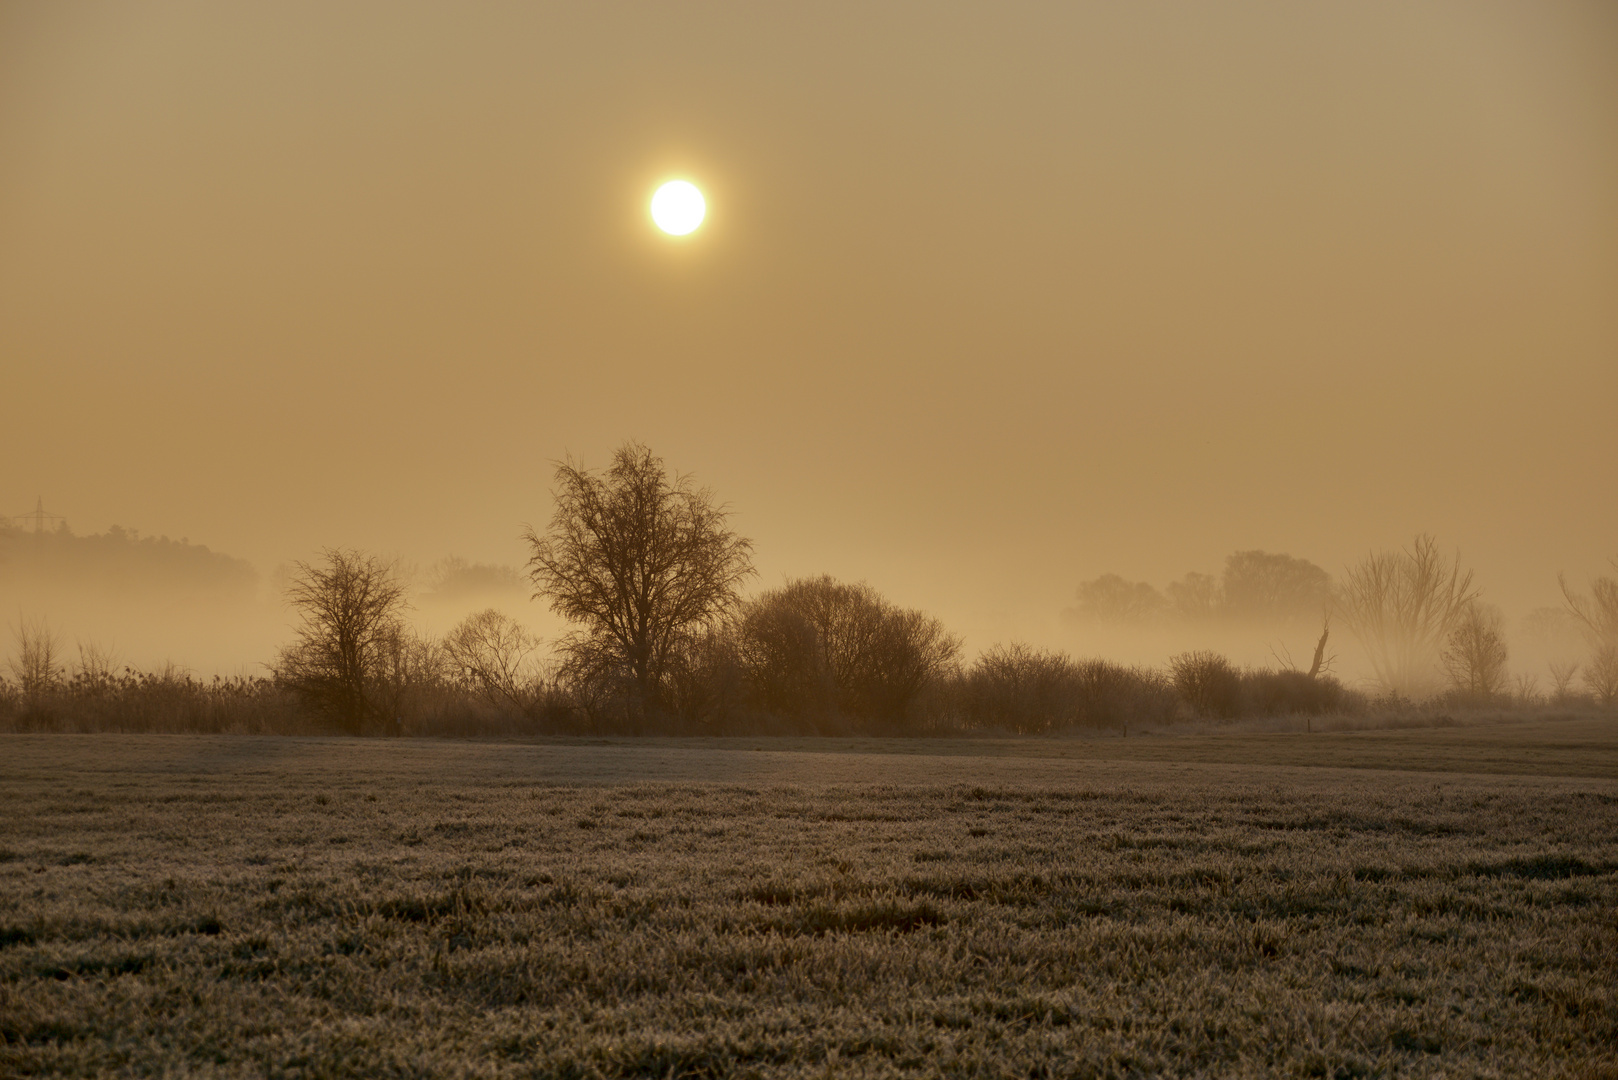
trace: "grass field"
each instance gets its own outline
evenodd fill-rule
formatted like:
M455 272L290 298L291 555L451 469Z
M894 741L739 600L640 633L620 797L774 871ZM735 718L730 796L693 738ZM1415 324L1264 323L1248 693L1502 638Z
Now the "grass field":
M0 1075L397 1076L1618 1076L1618 722L1585 719L1438 729L1076 740L578 740L506 743L179 736L0 736Z

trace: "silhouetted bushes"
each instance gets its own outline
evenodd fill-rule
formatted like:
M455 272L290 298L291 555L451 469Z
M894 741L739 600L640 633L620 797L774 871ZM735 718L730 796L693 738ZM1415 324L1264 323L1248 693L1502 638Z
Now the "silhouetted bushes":
M551 687L541 689L529 709L493 704L468 685L446 677L386 688L393 711L368 718L357 730L346 720L321 709L311 709L303 695L269 677L237 677L202 680L178 671L138 672L126 669L122 674L91 677L80 675L26 693L15 683L0 678L0 731L326 735L337 734L439 736L517 735L586 733L590 728L570 697Z
M1223 656L1209 651L1198 651L1180 654L1170 659L1170 677L1175 691L1197 716L1228 719L1240 715L1243 693L1241 673Z
M1261 671L1246 672L1242 676L1242 713L1265 717L1297 715L1317 716L1338 712L1362 712L1364 705L1364 696L1349 691L1335 678L1329 675L1311 677L1300 671Z
M1165 677L1149 669L1127 667L1100 660L1078 661L1064 654L1038 650L1016 643L989 649L956 681L956 704L963 727L1035 734L1081 728L1126 729L1130 726L1172 721L1177 705Z
M627 673L605 669L584 679L531 659L533 642L492 611L470 617L443 642L419 639L408 662L383 664L365 692L377 705L356 731L369 736L495 736L617 734L945 735L977 732L1031 735L1116 732L1188 722L1380 712L1423 715L1431 708L1473 709L1535 704L1497 696L1473 701L1451 696L1423 706L1401 701L1372 701L1328 675L1237 668L1219 653L1193 652L1172 657L1165 671L1078 658L1017 643L992 647L965 667L955 662L956 643L935 619L890 605L866 586L849 587L825 578L791 583L744 606L734 619L680 639L667 666L663 711L650 715L633 707L635 686ZM352 721L309 705L297 687L271 677L197 678L173 669L147 673L81 665L70 671L42 660L28 669L12 663L14 680L0 679L0 731L356 734Z
M730 653L740 673L746 709L829 733L853 730L908 730L922 720L915 707L925 691L951 670L961 644L935 617L893 604L865 583L849 585L826 576L794 580L747 603L729 631L733 644Z

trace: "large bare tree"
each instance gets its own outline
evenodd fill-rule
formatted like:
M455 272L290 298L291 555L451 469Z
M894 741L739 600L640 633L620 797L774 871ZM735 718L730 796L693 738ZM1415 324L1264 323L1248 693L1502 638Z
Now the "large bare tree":
M571 460L557 464L553 494L557 504L548 530L542 535L530 528L523 534L533 551L527 565L537 598L546 598L554 612L581 626L560 643L570 669L597 679L619 676L629 684L634 712L642 716L663 707L664 678L683 636L694 632L735 609L740 584L753 573L750 542L728 527L729 510L687 475L669 474L662 460L641 444L629 441L617 450L607 471L596 473Z
M296 641L282 650L274 669L277 678L293 688L310 703L333 714L350 732L359 733L367 719L388 704L378 693L400 659L406 636L402 617L406 604L406 586L393 563L352 549L326 549L319 563L297 562L284 596L300 616Z
M1439 650L1478 595L1471 570L1461 570L1459 556L1445 557L1432 536L1422 534L1409 549L1375 552L1346 570L1335 601L1344 621L1365 648L1377 680L1387 692L1411 698L1422 696L1434 688Z

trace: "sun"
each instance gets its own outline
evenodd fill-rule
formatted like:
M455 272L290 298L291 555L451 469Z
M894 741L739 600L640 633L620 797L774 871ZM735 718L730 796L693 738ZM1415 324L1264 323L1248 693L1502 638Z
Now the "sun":
M666 183L659 187L653 196L650 205L650 213L656 225L664 232L676 236L685 236L694 231L704 220L706 212L706 202L700 190L689 181L675 180Z

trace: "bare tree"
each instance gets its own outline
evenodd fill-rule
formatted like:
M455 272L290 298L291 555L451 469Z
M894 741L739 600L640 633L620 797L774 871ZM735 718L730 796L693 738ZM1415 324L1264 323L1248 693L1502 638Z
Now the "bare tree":
M1307 673L1307 678L1314 679L1330 673L1332 666L1336 659L1335 655L1328 656L1326 652L1330 631L1330 618L1329 613L1323 619L1323 628L1314 650L1311 665Z
M1147 582L1130 582L1116 574L1108 573L1079 585L1076 592L1077 606L1064 612L1067 618L1105 623L1125 624L1149 622L1163 615L1168 609L1168 602L1158 590Z
M406 635L402 619L406 587L393 563L350 549L325 549L322 564L296 562L285 594L288 603L298 611L301 620L294 643L284 648L273 668L275 676L321 710L332 713L349 731L358 734L366 721L391 703L380 692L391 670L409 661L402 651Z
M1604 645L1597 648L1586 665L1583 680L1589 690L1603 706L1610 708L1618 704L1618 646Z
M1312 680L1328 677L1336 660L1335 654L1327 654L1327 649L1330 633L1330 614L1329 609L1323 617L1322 632L1317 641L1313 651L1311 664L1307 672L1299 672L1292 660L1290 650L1283 644L1279 648L1271 647L1271 654L1285 672L1302 674L1306 678Z
M18 655L8 660L8 665L24 697L30 701L35 701L58 686L62 682L65 672L60 640L44 618L24 618L12 629Z
M1583 681L1602 704L1610 706L1618 702L1618 578L1600 577L1592 581L1590 595L1586 596L1575 592L1562 574L1558 579L1568 611L1575 617L1592 651L1585 665ZM1618 558L1611 563L1618 570Z
M555 468L555 512L544 536L529 527L523 535L533 550L527 566L538 597L548 598L551 610L582 626L561 642L569 667L601 679L621 670L634 696L630 712L638 717L662 707L665 674L682 635L719 618L736 607L739 584L752 574L751 542L728 528L729 510L687 476L667 474L663 461L642 445L631 441L619 449L605 474L596 474L569 460Z
M1577 662L1551 662L1547 663L1552 680L1553 688L1551 701L1559 705L1567 704L1573 697L1571 686L1573 678L1580 666Z
M1324 569L1306 559L1258 550L1235 552L1227 558L1220 585L1221 612L1233 618L1273 621L1290 621L1316 617L1330 602L1330 576Z
M1411 549L1375 552L1346 570L1336 602L1345 622L1366 650L1376 678L1386 692L1412 698L1423 696L1433 688L1434 663L1440 648L1477 594L1471 570L1462 571L1458 554L1452 559L1444 557L1431 535L1417 535Z
M1446 639L1445 646L1440 655L1440 662L1456 690L1470 698L1485 700L1499 696L1506 688L1508 651L1502 632L1502 618L1498 608L1473 601L1465 609Z
M1593 579L1589 597L1577 593L1569 586L1565 575L1559 575L1558 580L1568 610L1578 621L1591 644L1618 644L1618 579L1607 577ZM1611 562L1618 571L1618 558Z
M452 666L441 642L429 636L417 633L401 621L378 640L378 662L374 675L366 681L367 701L371 714L382 719L391 734L403 734L404 713L421 704L433 690L444 686L451 676Z
M541 640L506 614L491 608L468 616L449 631L442 644L447 658L460 677L472 686L491 704L505 704L524 712L530 711L538 700L541 677L533 658Z
M754 703L768 714L793 717L825 717L837 711L837 688L824 653L820 633L808 614L782 599L778 590L754 599L745 606L734 628L737 659Z
M1166 586L1164 592L1175 616L1186 619L1207 619L1219 614L1223 600L1219 580L1211 575L1193 571Z

